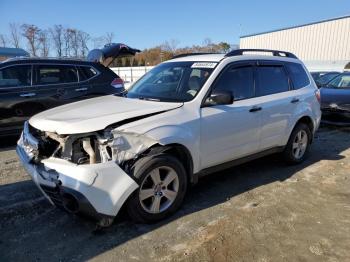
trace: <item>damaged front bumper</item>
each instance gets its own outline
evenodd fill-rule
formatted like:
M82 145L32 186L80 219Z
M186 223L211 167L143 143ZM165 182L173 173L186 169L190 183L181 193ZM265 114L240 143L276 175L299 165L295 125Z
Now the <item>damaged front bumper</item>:
M31 160L30 154L28 154L28 145L23 144L23 135L18 143L16 150L21 161L27 172L44 195L52 204L63 207L70 212L86 214L98 219L105 217L115 217L120 209L131 193L138 188L138 184L113 161L95 164L79 165L66 160L52 157L42 160L38 164Z
M346 107L331 106L333 107L329 106L327 107L323 107L321 108L322 112L322 122L326 124L329 124L341 126L349 126L350 124L350 109L349 107L345 108Z

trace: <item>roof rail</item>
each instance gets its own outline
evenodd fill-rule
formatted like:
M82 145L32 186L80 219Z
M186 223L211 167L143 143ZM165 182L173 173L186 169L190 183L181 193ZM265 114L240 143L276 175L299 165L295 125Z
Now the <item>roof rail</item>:
M173 56L171 59L179 58L189 56L201 55L216 54L222 54L220 53L207 52L203 52L201 53L186 53Z
M262 49L236 49L226 54L225 57L227 57L243 55L244 52L265 52L272 53L273 56L285 57L298 59L294 54L289 52L276 50Z

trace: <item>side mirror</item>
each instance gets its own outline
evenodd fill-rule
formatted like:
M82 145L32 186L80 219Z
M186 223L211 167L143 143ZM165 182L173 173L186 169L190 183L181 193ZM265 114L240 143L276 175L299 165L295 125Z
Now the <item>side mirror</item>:
M225 105L232 104L234 99L232 94L228 91L219 91L213 90L210 96L206 98L205 103L204 101L204 106Z

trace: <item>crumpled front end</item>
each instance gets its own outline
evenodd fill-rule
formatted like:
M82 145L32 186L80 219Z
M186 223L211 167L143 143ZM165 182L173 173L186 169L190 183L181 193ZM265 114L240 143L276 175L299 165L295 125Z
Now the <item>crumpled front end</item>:
M349 126L350 124L350 104L332 103L328 103L330 104L323 103L321 108L322 112L322 122L325 123L342 126Z
M52 204L62 207L71 212L87 214L98 219L114 217L127 199L139 186L129 175L128 171L134 160L158 142L150 138L136 134L120 132L112 129L84 134L64 135L41 131L32 127L26 122L17 147L17 153L26 170L35 183Z

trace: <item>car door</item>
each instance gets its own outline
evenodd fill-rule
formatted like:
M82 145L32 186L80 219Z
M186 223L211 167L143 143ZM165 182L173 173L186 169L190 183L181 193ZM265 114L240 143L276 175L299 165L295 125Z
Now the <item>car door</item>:
M82 86L79 85L77 68L73 65L57 64L37 64L35 68L36 77L34 82L37 89L37 98L46 108L50 108L68 103L77 101L83 99L86 95L88 91L88 87Z
M38 108L35 102L36 96L36 91L32 84L32 64L21 64L19 65L12 65L4 67L0 69L0 129L2 135L11 134L16 129L21 130L24 121L37 112Z
M326 118L330 118L331 120L341 122L349 120L350 114L349 115L350 109L350 73L344 73L339 75L330 81L328 85L320 89L321 95L321 107L323 111L323 115L322 117ZM336 113L342 113L340 115Z
M268 61L259 61L256 70L256 96L260 99L260 103L262 110L262 122L260 138L260 151L261 151L282 145L285 141L286 131L288 127L294 111L295 111L297 102L299 102L298 97L293 97L297 95L294 90L292 90L290 81L286 70L282 62Z
M252 154L258 151L260 137L261 117L260 105L254 95L255 84L254 75L254 65L251 63L242 63L238 64L234 63L226 67L213 84L212 90L224 90L232 92L235 101L229 105L219 105L204 107L201 108L200 130L200 146L201 168L205 168L213 166Z

